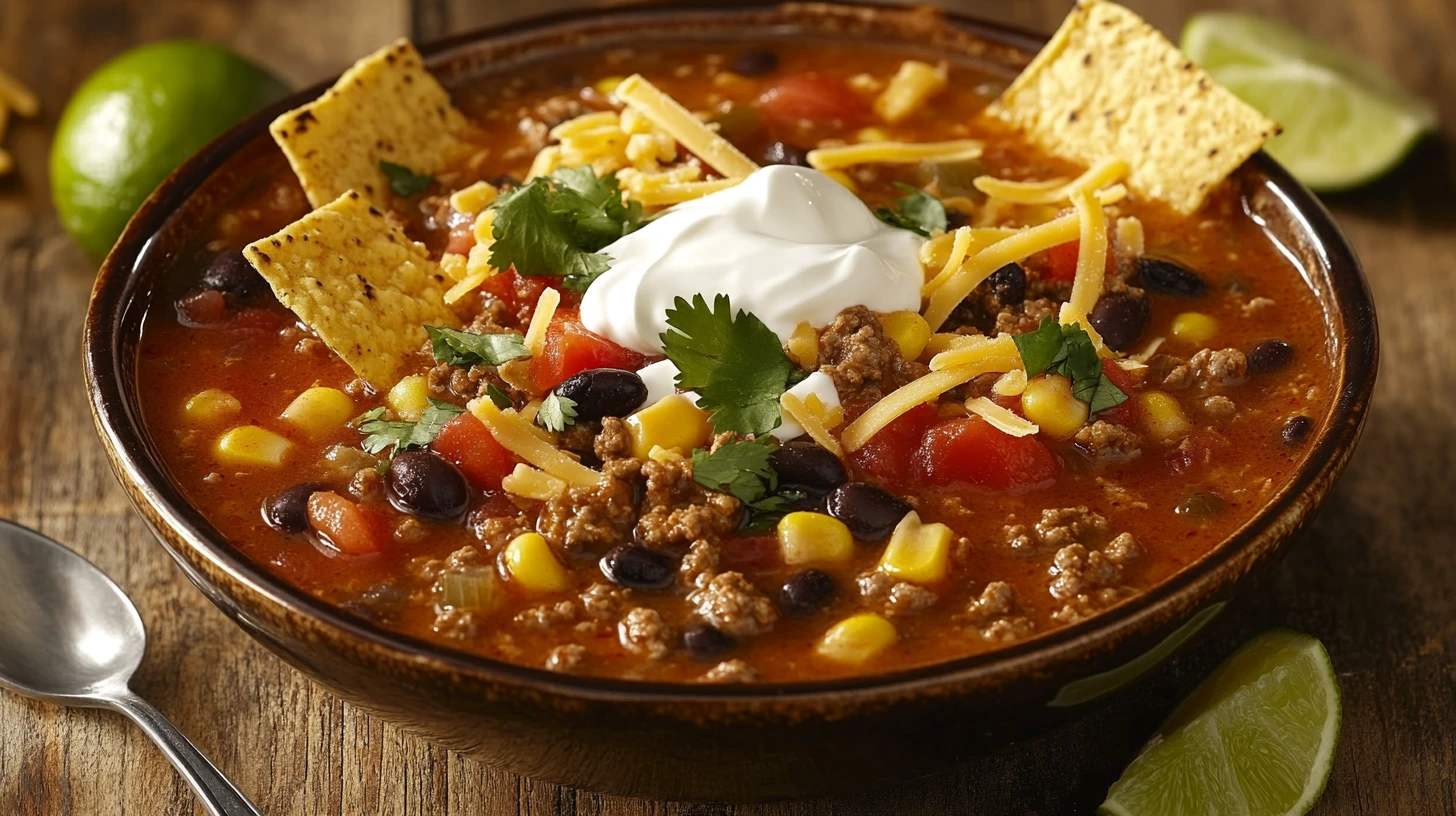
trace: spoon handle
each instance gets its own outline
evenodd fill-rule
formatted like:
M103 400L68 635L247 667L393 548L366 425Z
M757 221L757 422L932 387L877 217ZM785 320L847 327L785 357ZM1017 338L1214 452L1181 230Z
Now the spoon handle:
M193 789L212 816L263 816L248 800L169 720L150 704L127 689L107 700L112 708L133 720L159 747Z

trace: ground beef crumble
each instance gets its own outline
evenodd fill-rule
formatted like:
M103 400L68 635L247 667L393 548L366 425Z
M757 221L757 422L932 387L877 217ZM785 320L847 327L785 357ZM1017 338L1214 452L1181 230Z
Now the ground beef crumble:
M758 672L746 662L740 659L734 659L721 662L705 673L700 680L706 683L735 683L752 682L758 679Z
M604 462L629 456L632 448L632 439L625 422L620 418L608 417L601 420L601 428L592 444L592 450L595 456Z
M568 551L601 550L627 542L637 521L635 474L634 460L619 460L604 467L602 480L594 486L572 486L543 505L536 523L537 532L554 544Z
M691 589L702 587L716 575L721 553L719 546L706 540L698 540L693 543L681 561L678 575L680 584Z
M856 585L860 592L862 603L869 608L891 617L901 617L915 615L934 605L939 598L935 592L907 582L898 582L884 572L873 570L857 576Z
M771 629L778 616L773 603L739 572L727 572L716 575L687 597L703 619L725 634L738 638L760 634Z
M693 480L690 460L678 459L665 462L645 461L641 463L641 472L645 480L643 510L634 528L637 542L654 547L684 546L699 540L714 540L736 530L742 518L742 506L738 500L726 494L707 490Z
M1138 433L1125 426L1099 419L1078 430L1073 439L1078 449L1098 464L1123 463L1135 459L1141 454L1142 438Z
M928 369L920 363L904 361L897 342L885 335L878 318L866 307L856 306L841 311L819 337L819 369L832 377L837 388L843 391L857 391L865 400L875 400L925 373Z
M1030 617L1015 614L1017 605L1015 588L1006 583L997 581L988 583L979 595L969 603L965 612L959 619L965 622L972 631L984 640L1005 643L1025 637L1035 628Z
M545 668L551 671L566 673L572 672L579 668L587 653L585 647L578 644L564 644L555 647L550 650L544 663Z
M1042 511L1040 519L1031 530L1021 524L1012 523L1003 528L1007 543L1011 550L1030 555L1054 551L1078 542L1091 547L1106 539L1109 533L1109 526L1106 518L1084 506L1069 508L1049 508Z
M631 590L596 581L578 596L584 613L589 617L602 620L615 616L630 596Z
M618 623L618 634L621 645L629 652L655 660L663 658L671 652L675 638L675 633L657 610L647 607L634 607Z

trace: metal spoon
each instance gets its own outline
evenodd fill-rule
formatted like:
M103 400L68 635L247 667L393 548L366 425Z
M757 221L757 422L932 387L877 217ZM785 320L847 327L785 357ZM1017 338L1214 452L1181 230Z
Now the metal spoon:
M23 527L0 519L0 686L30 697L62 705L110 709L130 717L158 745L214 816L261 816L260 812L155 708L129 690L128 683L145 653L145 629L136 609L119 587L90 562L54 541Z

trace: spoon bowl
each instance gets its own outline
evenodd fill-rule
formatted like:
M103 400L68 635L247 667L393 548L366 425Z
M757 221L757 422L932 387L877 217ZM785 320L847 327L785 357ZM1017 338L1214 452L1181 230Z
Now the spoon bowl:
M145 629L137 610L120 588L90 562L48 538L12 523L0 521L0 621L0 685L25 695L69 705L88 705L99 694L123 690L145 653Z
M81 556L43 535L0 519L0 688L52 703L71 706L106 708L122 713L138 724L158 745L214 816L260 816L259 812L159 711L129 690L128 681L140 664L146 648L145 627L133 603L107 575Z

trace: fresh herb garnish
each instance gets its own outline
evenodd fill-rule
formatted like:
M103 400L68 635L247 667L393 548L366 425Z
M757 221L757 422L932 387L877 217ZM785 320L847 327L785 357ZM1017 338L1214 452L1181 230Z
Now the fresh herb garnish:
M880 207L874 213L883 222L895 227L913 231L927 238L935 232L942 232L947 229L948 223L946 209L940 200L921 189L901 182L896 182L896 186L908 194L896 200L894 207Z
M497 408L504 410L514 407L512 400L506 392L494 384L488 382L486 385L486 392L487 396Z
M561 168L548 177L539 177L501 196L493 206L496 211L490 265L500 270L513 266L518 274L532 276L546 275L564 276L564 287L582 292L609 267L609 258L597 252L646 222L639 202L625 202L614 172L598 178L591 166L575 168Z
M464 367L476 365L491 365L496 366L514 359L529 356L522 335L506 333L494 334L478 334L437 326L424 326L431 342L432 354L437 361Z
M680 370L675 383L679 389L695 391L699 396L698 406L710 412L710 422L718 433L730 431L742 435L764 435L781 424L780 396L804 375L784 353L779 337L757 317L741 310L734 317L727 295L717 295L711 310L702 295L695 295L691 303L678 296L667 313L668 330L660 335L665 355Z
M803 497L802 492L794 488L779 489L777 475L769 463L777 442L768 436L750 440L733 440L725 443L712 452L700 449L692 452L692 468L694 480L706 488L731 495L740 500L749 510L749 518L744 530L761 531L774 525L787 511L787 505Z
M553 392L545 398L540 406L536 415L536 422L549 431L559 432L564 431L567 426L574 424L577 415L576 401Z
M398 197L408 197L424 191L435 181L432 175L417 174L405 166L390 162L381 160L378 167L388 178L392 192Z
M1080 324L1062 325L1052 316L1045 316L1036 330L1015 336L1013 340L1022 359L1028 378L1047 372L1063 375L1072 381L1074 397L1089 405L1089 413L1094 414L1125 402L1129 398L1106 375L1092 339Z
M446 422L463 413L464 409L454 404L431 398L417 422L382 420L385 408L379 407L366 412L354 421L359 431L367 435L361 444L362 449L371 454L379 454L387 450L393 453L414 447L424 447L433 442Z

